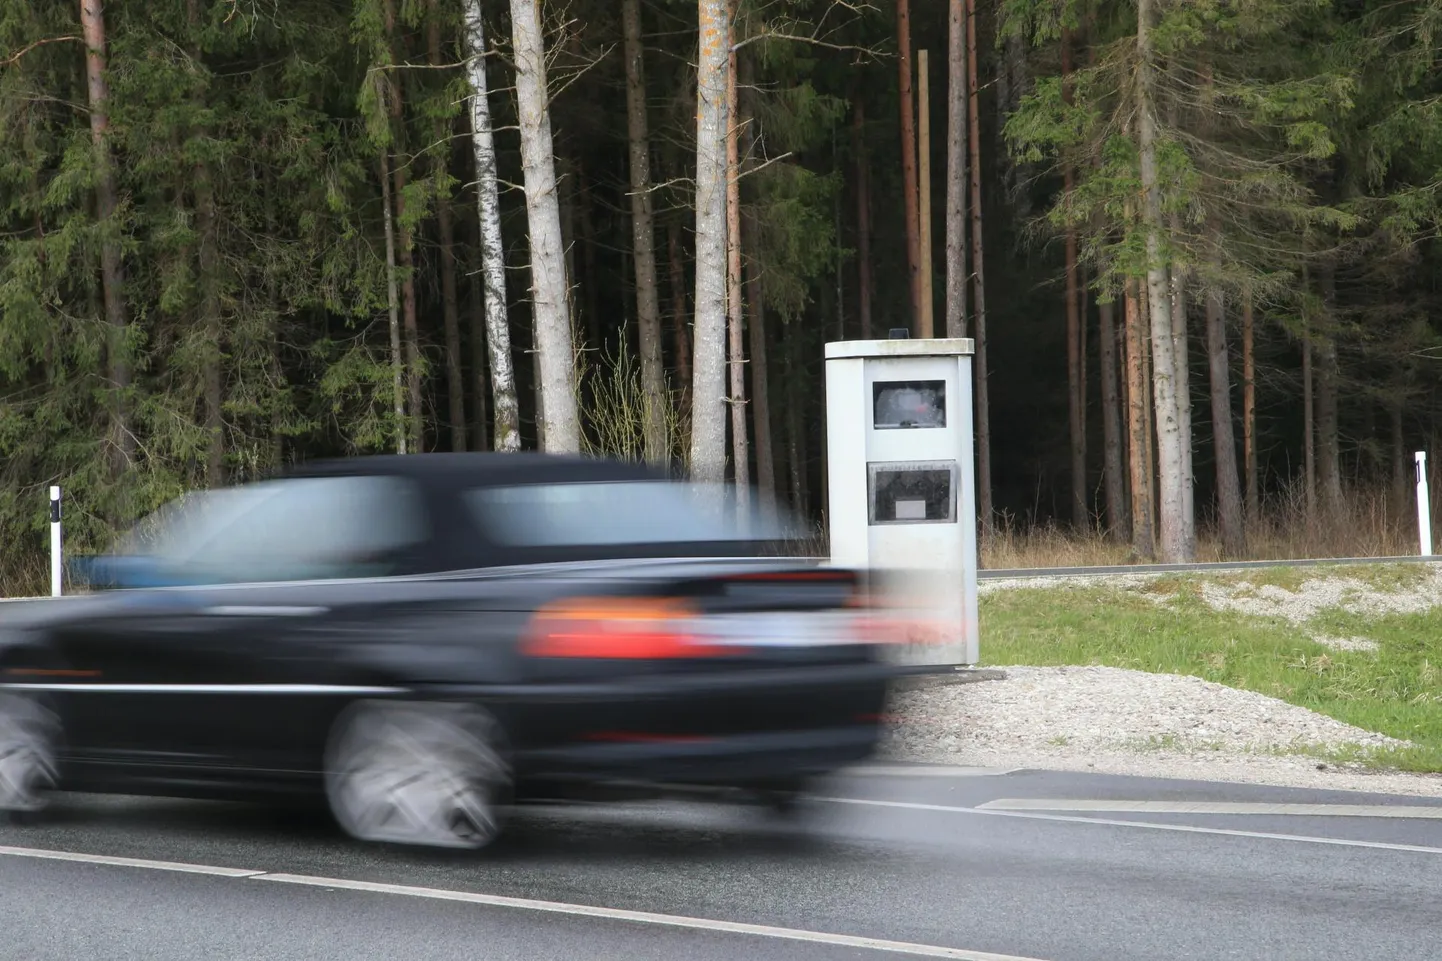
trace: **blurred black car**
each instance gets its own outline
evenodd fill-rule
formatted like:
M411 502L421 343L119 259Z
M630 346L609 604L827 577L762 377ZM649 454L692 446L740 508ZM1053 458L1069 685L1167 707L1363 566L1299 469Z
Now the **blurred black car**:
M647 468L609 461L539 455L439 454L334 461L208 495L108 565L109 586L159 585L0 605L0 811L38 811L55 790L252 799L309 794L325 800L341 826L358 839L476 848L493 839L510 804L618 783L736 787L785 805L813 777L870 756L878 742L888 681L895 673L858 619L859 575L780 555L787 533L760 511L739 516L725 491L671 481Z

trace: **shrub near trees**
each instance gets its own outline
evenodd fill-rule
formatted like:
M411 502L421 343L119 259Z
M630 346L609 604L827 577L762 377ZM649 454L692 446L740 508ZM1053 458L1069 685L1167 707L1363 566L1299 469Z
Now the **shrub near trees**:
M113 530L185 489L259 477L297 459L350 453L535 447L640 456L709 478L751 479L815 518L825 509L821 345L944 317L933 329L978 340L979 498L990 545L1022 522L1108 533L1141 557L1190 558L1213 527L1228 555L1256 553L1270 507L1295 489L1309 527L1336 529L1362 487L1387 491L1386 525L1406 518L1411 449L1430 445L1436 426L1436 211L1442 144L1434 53L1439 4L1295 0L969 0L861 5L824 0L508 0L296 0L79 0L5 6L0 23L0 525L12 574L43 551L44 488L66 487L70 544L101 548Z

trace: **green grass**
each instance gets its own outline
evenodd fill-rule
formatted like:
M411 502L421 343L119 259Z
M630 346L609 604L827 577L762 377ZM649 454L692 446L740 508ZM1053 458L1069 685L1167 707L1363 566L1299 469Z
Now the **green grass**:
M1200 599L1201 576L1159 578L1137 589L1078 585L998 591L982 596L980 607L982 660L988 665L1104 665L1152 672L1184 674L1275 697L1365 729L1412 742L1412 747L1398 749L1297 747L1286 750L1339 763L1359 763L1378 768L1442 772L1442 607L1426 613L1366 617L1331 608L1300 627L1279 619L1215 611ZM1335 651L1310 639L1313 633L1370 638L1379 644L1377 651ZM1324 576L1307 570L1294 580L1279 571L1267 571L1268 579L1229 575L1209 580L1264 582L1295 589L1308 577ZM1368 571L1368 583L1383 590L1415 584L1409 575L1384 569L1356 568ZM1325 576L1353 575L1328 569Z

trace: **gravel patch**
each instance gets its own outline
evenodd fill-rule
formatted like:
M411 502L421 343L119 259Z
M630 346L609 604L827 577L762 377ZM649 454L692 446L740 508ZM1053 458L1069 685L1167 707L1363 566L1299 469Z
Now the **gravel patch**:
M1442 604L1442 571L1434 571L1423 581L1404 590L1384 591L1356 578L1325 576L1306 579L1296 593L1274 585L1257 586L1246 581L1224 584L1208 581L1202 583L1202 597L1212 608L1261 617L1281 617L1294 624L1303 624L1329 608L1366 616L1420 613Z
M1346 651L1375 652L1379 646L1377 642L1363 637L1353 637L1347 638L1337 637L1321 634L1312 634L1312 640L1333 650Z
M1442 776L1370 773L1359 766L1339 766L1310 757L1277 752L1342 748L1399 746L1404 743L1268 697L1187 676L1155 674L1109 667L1007 667L1005 680L963 685L927 687L896 693L891 709L895 720L886 751L892 758L950 764L1025 767L1164 777L1442 796Z

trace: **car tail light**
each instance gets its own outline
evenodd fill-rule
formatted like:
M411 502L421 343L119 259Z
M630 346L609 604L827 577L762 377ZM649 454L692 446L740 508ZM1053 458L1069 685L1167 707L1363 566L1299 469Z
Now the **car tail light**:
M693 629L696 612L685 603L666 599L632 598L572 598L545 606L533 617L522 647L523 653L533 657L655 660L721 656L739 653L734 647L709 643Z

